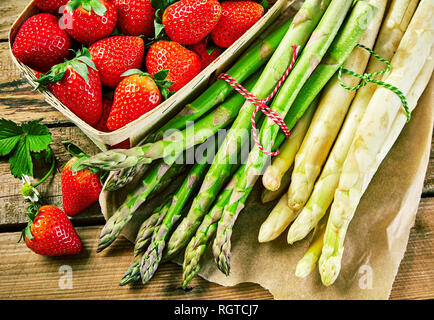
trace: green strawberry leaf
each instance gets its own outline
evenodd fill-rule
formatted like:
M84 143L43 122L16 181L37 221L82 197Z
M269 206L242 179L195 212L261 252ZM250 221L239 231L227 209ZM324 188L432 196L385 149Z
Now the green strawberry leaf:
M18 241L19 242L21 241L24 236L25 235L29 240L33 240L34 237L32 233L31 232L31 228L33 221L29 221L26 227L23 231Z
M165 100L169 99L172 95L176 93L175 91L171 91L167 88L163 88L165 87L161 88L160 89L161 94L164 99Z
M161 12L164 12L165 9L174 3L178 1L179 0L151 0L151 6L156 10L161 10Z
M82 5L81 2L81 0L71 0L67 5L67 12L70 12L78 8Z
M164 100L166 100L170 97L176 92L174 91L170 91L169 89L173 84L174 83L167 80L166 80L168 76L169 72L169 69L165 69L158 72L153 75L155 76L152 77L154 81L157 85L159 89L162 96L163 96Z
M22 124L22 131L26 134L26 138L28 142L30 151L36 153L38 153L42 151L46 151L48 146L53 140L49 130L45 125L40 125L41 119L32 121Z
M143 76L148 75L148 76L150 75L144 72L139 69L130 69L128 70L121 75L121 77L125 77L133 75L139 75Z
M153 38L147 39L150 41L144 45L147 47L149 47L156 42L162 40L166 40L170 41L170 39L167 35L165 31L164 26L162 23L160 16L161 9L157 9L155 14L154 25L155 32Z
M154 21L155 33L155 39L159 39L158 38L164 31L164 26L161 21L159 13L160 13L160 9L159 8L156 12Z
M11 156L9 158L10 170L12 174L15 178L19 178L23 175L33 176L33 164L28 141L26 138L22 138L19 142Z
M62 143L68 152L74 157L78 158L72 165L70 169L72 171L79 171L84 169L88 169L94 173L96 174L101 171L97 170L99 169L89 168L80 164L87 159L91 157L79 148L79 147L68 141L62 141Z
M74 157L80 158L83 157L89 157L86 153L77 146L72 143L68 141L62 141L62 143L67 151Z
M73 60L69 62L71 63L70 64L74 70L76 72L84 79L87 84L88 82L88 72L89 74L88 66L85 64L77 60Z
M210 55L215 51L213 50L215 50L219 48L218 46L211 41L208 41L206 45L206 50L209 56Z
M156 73L155 73L153 77L154 81L161 81L166 80L167 77L169 73L169 69L164 69L166 70L162 70Z
M46 153L49 148L49 144L53 141L50 131L46 126L40 123L41 119L24 123L19 125L10 120L0 119L0 156L8 156L9 158L10 169L13 176L20 179L24 175L33 176L33 159L43 155L41 153Z
M262 7L263 5L264 11L265 14L269 9L269 4L268 0L262 0L260 4L261 4Z
M9 154L15 147L21 138L23 132L22 128L12 121L4 119L0 119L0 156L5 156Z
M105 16L107 9L103 3L102 3L98 0L91 0L90 3L92 9L97 15L101 16Z

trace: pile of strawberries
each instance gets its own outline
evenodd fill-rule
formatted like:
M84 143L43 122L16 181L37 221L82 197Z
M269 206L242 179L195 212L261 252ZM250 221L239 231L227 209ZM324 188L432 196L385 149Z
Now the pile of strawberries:
M23 23L14 41L12 51L17 59L36 71L39 84L49 90L66 106L81 119L98 130L108 132L121 128L153 109L175 92L182 88L242 35L264 15L264 6L253 1L178 0L34 0L42 12L30 18Z

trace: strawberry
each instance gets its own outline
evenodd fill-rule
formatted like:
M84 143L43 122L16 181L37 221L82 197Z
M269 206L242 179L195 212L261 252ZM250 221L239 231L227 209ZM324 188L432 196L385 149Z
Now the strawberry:
M222 7L223 11L222 16L217 25L212 31L211 36L215 44L226 49L231 45L259 20L264 15L264 7L257 3L250 1L231 1L229 2L223 2Z
M123 34L135 36L143 35L144 37L148 38L152 36L154 32L154 26L155 10L151 5L151 0L114 0L113 3L116 7L118 11L118 28Z
M67 107L75 114L85 122L92 126L96 124L100 119L102 114L102 87L99 73L91 59L90 53L85 47L80 51L78 51L75 58L52 67L50 71L36 80L40 86L45 86Z
M55 14L60 13L60 8L65 5L70 0L34 0L35 3L38 8L43 11Z
M128 139L125 140L117 144L110 147L110 149L130 149L131 147L130 140Z
M90 157L74 145L69 142L62 142L66 148L73 156L63 168L61 178L63 205L64 212L69 216L73 217L84 211L87 208L97 202L103 187L101 183L101 173L92 169L84 168L80 168L80 162Z
M93 44L89 49L92 55L92 58L98 70L99 70L102 84L109 87L114 88L120 83L122 74L131 69L141 69L144 55L145 47L143 39L139 37L123 36L113 36L99 41Z
M172 40L184 45L189 45L197 43L205 38L214 28L217 24L222 13L222 8L220 4L217 0L181 0L169 6L163 13L162 22L167 35Z
M32 212L32 220L24 231L24 237L27 247L36 253L45 256L54 256L78 254L82 249L82 243L72 224L64 212L55 206L47 205L39 208L34 215Z
M107 126L107 121L111 111L113 103L113 100L109 98L104 97L103 100L102 115L100 119L96 125L95 124L94 128L102 132L110 132L110 131Z
M106 126L111 130L116 130L139 118L146 113L150 111L160 104L162 97L161 93L156 83L149 74L147 74L139 70L132 69L124 74L125 78L121 82L116 89L114 99L114 103Z
M41 72L46 72L54 65L60 63L69 56L69 51L71 47L71 40L67 33L59 27L57 18L53 15L45 13L33 16L24 22L20 28L13 44L12 51L16 58L31 68Z
M212 43L209 43L208 39L205 39L200 42L196 44L190 46L190 49L196 53L200 57L202 69L204 69L222 54L223 50L223 49L216 46L213 46Z
M117 19L117 9L111 2L104 0L71 0L66 7L62 19L65 27L70 36L82 44L87 46L97 41L110 35L116 27Z
M168 90L174 91L178 91L198 74L201 72L201 62L199 56L195 53L185 48L175 41L166 41L162 40L153 44L149 50L146 59L146 66L149 73L154 76L157 73L163 70L169 70L167 80L174 83Z

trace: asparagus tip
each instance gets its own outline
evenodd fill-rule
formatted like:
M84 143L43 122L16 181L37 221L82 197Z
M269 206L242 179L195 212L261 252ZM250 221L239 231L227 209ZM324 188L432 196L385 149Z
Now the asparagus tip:
M295 276L299 278L304 278L308 276L312 271L312 264L307 262L302 259L302 260L299 261L296 267Z
M340 258L336 256L332 256L330 257L324 258L321 256L319 264L319 268L321 279L323 285L328 286L332 285L335 281L339 273L341 264L340 262Z

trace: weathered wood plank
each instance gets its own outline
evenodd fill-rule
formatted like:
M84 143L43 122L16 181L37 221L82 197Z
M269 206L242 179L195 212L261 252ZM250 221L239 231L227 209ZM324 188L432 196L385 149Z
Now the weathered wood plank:
M29 252L24 243L16 243L18 233L6 233L0 234L0 246L2 250L2 258L0 262L0 299L271 299L272 297L268 292L257 285L249 284L244 284L229 288L222 287L204 280L198 277L192 282L193 290L189 292L185 292L180 288L182 276L181 267L171 263L163 264L152 280L147 286L138 285L120 287L119 282L123 274L128 268L132 260L132 245L124 239L119 239L107 253L95 254L97 240L100 228L95 227L78 228L78 232L83 241L84 249L80 255L73 257L65 257L49 258L38 256ZM59 282L61 275L58 269L63 266L68 266L72 267L73 285L73 290L63 290L59 288Z
M423 191L423 195L426 196L434 196L434 132L433 134L433 138L431 146L431 151L430 158L425 178Z
M76 127L60 127L51 129L52 134L54 141L52 144L52 148L56 156L56 169L54 175L47 181L42 184L38 188L42 195L46 195L46 201L51 204L61 207L62 203L61 188L61 169L70 158L70 156L61 143L61 141L70 141L79 146L87 153L94 154L100 150ZM26 216L25 211L27 205L20 193L22 185L21 180L15 178L10 174L9 165L5 159L0 159L0 230L6 230L14 225L26 223L28 220ZM95 205L82 214L78 219L82 223L88 219L90 221L102 221L99 205ZM36 167L36 178L42 178L48 169L46 165L43 167Z
M53 107L46 103L42 94L33 90L31 86L23 76L11 59L7 41L0 44L0 108L1 112L0 116L18 122L27 121L42 118L44 123L49 124L72 123Z
M391 299L421 299L434 298L434 240L434 198L422 198L416 218L415 224L411 231L407 248L404 258L401 263L391 294Z
M69 257L46 258L31 253L23 243L15 243L20 233L0 233L0 246L2 250L2 258L0 262L0 299L271 299L269 292L255 284L244 284L227 288L196 278L192 283L193 291L185 292L180 289L182 273L181 267L172 263L166 263L161 265L155 276L148 285L135 284L127 287L119 287L118 283L121 277L132 261L132 244L124 239L118 239L108 251L99 254L95 253L100 227L83 227L77 229L84 244L84 250L79 256ZM434 198L422 199L415 225L411 232L408 247L392 290L391 299L423 299L434 298L434 259L432 253L434 246ZM71 266L73 274L73 289L63 290L59 288L59 280L62 275L59 271L60 266Z
M28 4L31 0L20 0L8 1L4 0L0 2L0 40L7 40L9 31L10 28L19 15Z

